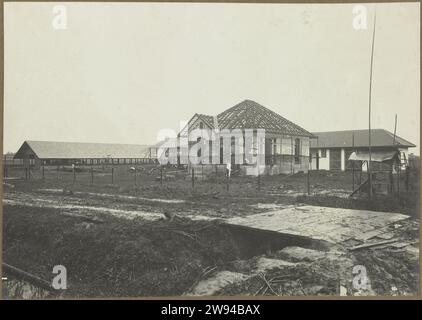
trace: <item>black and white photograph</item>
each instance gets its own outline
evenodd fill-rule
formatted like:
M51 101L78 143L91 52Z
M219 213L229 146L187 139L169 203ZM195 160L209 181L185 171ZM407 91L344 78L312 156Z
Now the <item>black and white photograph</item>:
M267 3L143 2L12 2L3 3L3 102L1 251L2 300L141 298L269 298L308 297L321 298L420 297L420 2L368 3Z

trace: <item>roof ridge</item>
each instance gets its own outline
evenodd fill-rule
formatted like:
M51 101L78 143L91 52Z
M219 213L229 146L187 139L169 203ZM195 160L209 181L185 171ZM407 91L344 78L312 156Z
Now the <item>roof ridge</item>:
M119 143L109 142L111 143L103 142L93 142L69 141L60 141L42 140L24 140L24 142L29 143L33 142L46 143L53 143L72 144L93 144L112 145L120 145L139 146L147 146L150 144L143 144L123 143Z

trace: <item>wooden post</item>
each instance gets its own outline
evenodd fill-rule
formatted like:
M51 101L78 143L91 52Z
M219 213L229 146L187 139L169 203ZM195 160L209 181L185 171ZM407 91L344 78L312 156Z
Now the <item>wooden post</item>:
M44 182L45 178L45 174L44 161L42 163L42 179Z
M137 184L137 179L136 175L137 171L135 167L134 176L134 181L135 187Z
M114 167L112 167L111 170L111 176L112 184L114 184Z
M306 176L307 190L307 194L310 195L310 171L309 168Z
M293 138L291 135L291 164L290 162L291 166L291 173L292 175L294 171L293 166L294 153L293 146Z
M397 174L397 187L398 185L397 192L399 198L400 195L400 180L401 166L401 162L400 160Z
M92 165L90 169L91 173L91 184L95 183L94 182L94 173Z
M204 181L204 174L203 169L203 165L201 162L201 171L202 181Z
M75 169L77 168L73 167L73 182L77 181L76 180L76 170Z
M409 191L409 167L406 167L405 176L405 181L406 191Z
M260 192L261 188L261 178L260 173L258 168L258 189Z
M57 181L59 181L59 164L57 167Z
M352 193L355 189L355 162L356 161L352 160ZM352 139L352 152L355 152L354 147L354 134L353 132Z
M192 166L191 170L192 168L192 190L194 190L194 180L195 178L194 169Z
M389 175L389 183L390 181L389 190L390 194L393 194L394 193L394 189L393 176L392 170L390 170Z
M160 166L160 183L162 186L163 182L163 166Z
M229 173L230 171L226 169L226 190L229 191L229 186L230 178Z
M372 78L373 68L374 46L375 41L376 19L376 12L375 10L374 17L374 21L372 38L371 55L370 69L369 90L369 96L368 119L368 123L369 149L369 160L367 166L368 175L369 191L369 199L373 198L372 197L372 162L372 158L371 127L371 115L372 93Z

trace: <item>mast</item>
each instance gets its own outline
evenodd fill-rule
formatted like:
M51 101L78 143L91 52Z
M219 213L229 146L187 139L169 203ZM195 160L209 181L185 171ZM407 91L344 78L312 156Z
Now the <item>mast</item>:
M369 138L369 159L368 163L369 187L369 198L373 197L372 196L372 179L371 162L372 158L371 149L371 115L372 93L372 81L373 67L374 45L375 41L376 19L376 11L375 9L374 16L373 34L372 37L371 58L370 72L369 93L369 111L368 109L369 116L369 120L368 122L369 126L369 130L368 134Z

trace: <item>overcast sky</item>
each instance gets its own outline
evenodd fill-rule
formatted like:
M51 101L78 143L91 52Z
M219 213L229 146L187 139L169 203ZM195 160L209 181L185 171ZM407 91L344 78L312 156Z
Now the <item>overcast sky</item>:
M273 4L221 4L65 3L67 10L67 29L58 31L52 27L54 3L4 3L5 46L4 151L16 151L24 140L42 140L127 143L142 144L156 142L157 132L164 127L178 129L180 121L187 120L195 113L217 114L245 99L252 99L310 131L326 131L367 128L370 52L374 5L368 4L368 30L353 29L353 5L335 4L309 5ZM398 135L418 145L412 152L419 153L420 118L419 3L378 4L373 77L373 127L394 131L394 115L398 115Z

